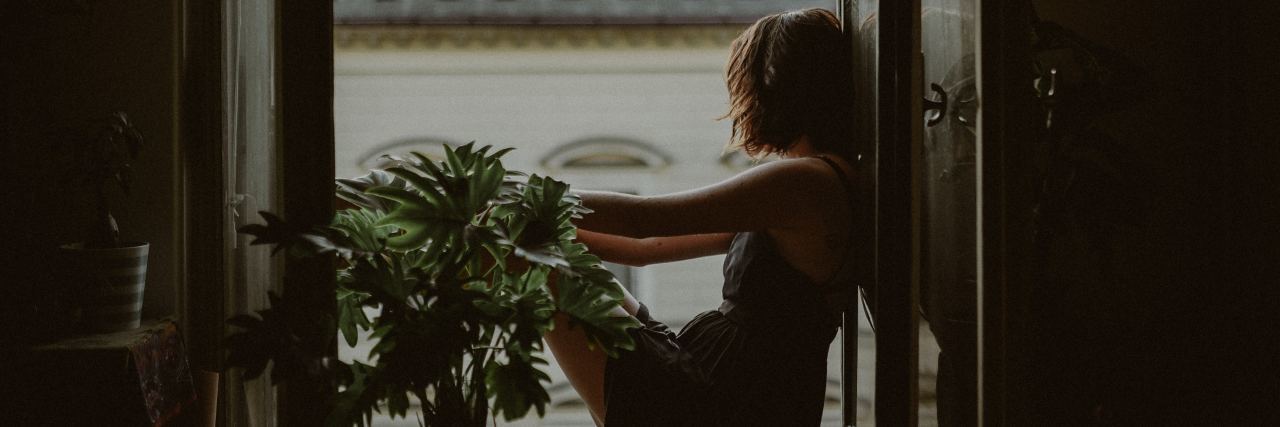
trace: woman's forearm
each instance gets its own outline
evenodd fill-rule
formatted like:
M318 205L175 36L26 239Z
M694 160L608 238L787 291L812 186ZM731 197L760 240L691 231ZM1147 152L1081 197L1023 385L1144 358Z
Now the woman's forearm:
M578 240L586 244L589 250L606 261L627 265L638 266L689 259L726 253L733 237L732 233L701 234L680 236L644 238L640 239L602 233L583 229L578 230Z
M641 216L642 197L629 194L599 191L574 191L582 200L584 206L594 211L573 221L579 228L613 236L638 238L649 237L640 230Z
M750 169L722 182L694 189L668 194L645 196L606 192L584 191L577 192L585 207L595 211L574 222L581 228L613 235L639 238L813 227L806 212L826 212L830 210L829 194L837 185L828 166L815 159L784 159Z
M592 212L573 222L580 228L601 233L638 239L657 237L673 237L703 234L717 234L729 231L727 225L717 223L716 218L711 218L690 202L699 197L686 192L655 196L646 196L600 191L579 191L575 192Z

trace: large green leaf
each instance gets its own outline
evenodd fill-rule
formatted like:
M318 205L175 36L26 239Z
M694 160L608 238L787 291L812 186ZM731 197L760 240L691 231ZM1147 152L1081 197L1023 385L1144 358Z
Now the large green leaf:
M404 189L388 187L377 187L370 190L366 193L399 203L379 221L378 225L395 225L400 226L405 223L428 221L457 220L456 218L448 218L446 213L424 198L420 193Z
M379 226L393 226L401 230L401 233L390 237L387 242L388 247L398 251L412 251L427 245L433 240L443 244L460 240L465 229L470 223L469 219L460 217L439 209L424 198L420 193L407 190L382 187L370 189L368 193L401 203L375 224ZM443 249L437 246L435 250Z
M385 248L386 242L390 235L389 228L377 225L385 215L385 213L366 208L350 209L338 211L330 228L335 231L334 235L342 237L334 240L339 240L339 245L351 247L362 253L376 253Z
M356 346L359 330L368 329L372 325L364 311L364 301L369 300L370 294L356 291L340 286L337 291L338 326L348 346Z
M530 408L535 408L539 416L544 416L546 405L551 401L543 383L550 383L550 377L535 365L546 365L546 360L531 356L528 361L522 358L513 358L506 363L491 363L486 368L485 382L488 386L489 394L494 400L494 414L502 413L505 420L510 421L526 416Z
M349 179L337 179L335 193L338 197L351 203L357 207L385 213L390 211L394 203L391 203L384 199L365 194L366 190L377 187L406 188L406 182L383 170L374 170L363 176Z
M372 295L376 301L385 304L395 304L407 300L416 286L418 278L413 272L412 267L406 266L400 257L375 256L353 260L351 266L345 270L346 286L353 290Z
M325 230L310 231L294 225L269 212L259 211L260 215L266 220L267 224L249 224L241 227L236 231L254 236L251 245L268 244L273 244L272 255L283 249L292 256L303 257L332 253L336 253L341 256L350 258L353 249L335 242L326 235Z
M325 335L332 337L336 330L331 318L324 312L311 307L287 303L276 294L268 292L272 307L257 311L257 317L250 315L240 315L230 318L227 323L240 329L226 338L228 353L227 365L245 369L245 378L255 378L261 375L269 362L273 365L271 379L272 384L313 373L325 354L324 346L333 341L321 337Z
M424 176L409 169L414 165L410 164L403 167L399 167L388 169L388 172L401 178L412 184L412 188L417 191L423 200L438 211L443 212L450 212L454 210L448 207L455 205L452 201L448 200L441 187L437 178L430 176Z
M608 298L618 301L622 301L624 297L621 285L611 271L606 268L600 258L587 252L587 248L584 244L576 242L568 242L560 245L560 250L570 267L561 270L564 274L576 277L585 282L599 284L599 288Z
M336 397L330 412L326 418L325 425L329 427L352 426L372 426L372 413L377 409L378 395L377 378L380 372L376 366L367 365L357 361L348 367L352 379L344 390L340 391Z
M612 282L605 284L588 282L575 277L561 276L557 282L558 295L556 299L558 309L568 315L570 327L581 328L585 334L591 347L600 349L612 357L617 357L619 349L634 349L634 342L626 330L638 327L639 323L634 317L617 315L615 311L620 305L618 300L608 296L612 292L603 288L617 285Z

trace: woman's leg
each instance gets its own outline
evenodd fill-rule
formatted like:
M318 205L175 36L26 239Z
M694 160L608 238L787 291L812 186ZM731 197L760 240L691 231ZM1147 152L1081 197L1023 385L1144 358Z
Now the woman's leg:
M545 335L545 340L560 367L565 373L570 383L587 405L597 425L603 425L605 413L604 406L604 372L607 356L601 350L589 348L586 336L580 328L570 328L567 315L558 312L554 317L554 328ZM624 288L625 299L620 309L613 313L618 316L634 315L639 309L639 302Z

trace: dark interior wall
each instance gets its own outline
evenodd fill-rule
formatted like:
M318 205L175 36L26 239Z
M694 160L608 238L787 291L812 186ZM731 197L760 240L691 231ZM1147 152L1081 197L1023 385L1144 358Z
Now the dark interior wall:
M1221 137L1211 139L1211 151L1221 151L1222 166L1217 181L1218 185L1210 220L1216 227L1216 238L1210 245L1213 255L1207 277L1208 332L1213 334L1206 346L1214 349L1206 362L1221 361L1221 372L1209 368L1205 374L1221 376L1229 399L1240 398L1232 403L1242 412L1262 418L1270 425L1280 425L1280 408L1274 398L1280 395L1280 359L1275 351L1280 348L1280 222L1280 138L1275 133L1280 120L1280 90L1276 85L1280 75L1280 59L1275 48L1280 45L1280 32L1276 32L1276 21L1280 16L1280 4L1273 2L1222 2L1218 30L1225 42L1213 47L1212 62L1219 64L1217 107L1221 115Z
M126 111L146 140L135 168L134 192L126 198L112 189L112 208L124 240L151 242L150 257L143 311L144 318L175 314L180 283L181 206L177 135L180 2L161 0L129 0L125 1L6 1L0 4L3 98L0 104L0 157L3 161L3 243L0 258L0 292L5 294L4 329L30 330L33 311L44 306L60 267L54 261L57 245L81 240L92 210L83 189L59 181L69 163L68 147L53 134L84 119L103 117L116 110Z
M1040 18L1056 22L1093 42L1112 48L1139 66L1146 88L1135 101L1097 123L1123 147L1129 170L1131 203L1121 208L1139 212L1140 223L1111 237L1117 251L1112 258L1116 280L1115 287L1087 289L1077 301L1039 301L1044 307L1069 303L1050 330L1062 332L1043 354L1064 371L1054 381L1085 382L1090 370L1106 373L1089 384L1073 384L1064 395L1046 394L1038 406L1074 400L1085 413L1087 420L1122 418L1119 424L1157 421L1227 425L1276 418L1278 409L1262 397L1277 395L1276 362L1266 349L1275 344L1274 315L1277 300L1276 189L1276 137L1270 134L1276 121L1276 91L1269 86L1278 75L1274 52L1262 47L1277 45L1271 21L1280 14L1275 5L1258 2L1201 2L1033 0ZM1034 420L1036 407L1023 414Z

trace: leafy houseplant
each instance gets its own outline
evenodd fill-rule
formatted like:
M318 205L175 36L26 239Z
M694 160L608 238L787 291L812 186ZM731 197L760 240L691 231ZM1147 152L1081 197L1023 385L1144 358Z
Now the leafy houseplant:
M254 244L270 244L292 256L335 256L337 318L272 295L272 306L255 316L240 314L227 322L243 329L228 337L229 365L243 367L247 378L258 377L272 361L272 383L307 375L324 375L339 387L326 422L330 425L366 425L376 411L404 417L416 396L425 425L483 426L490 413L514 420L534 409L542 416L550 399L544 387L543 335L553 326L552 317L557 312L567 315L571 327L583 328L590 342L610 355L634 345L626 330L636 325L634 318L609 316L624 295L614 276L575 237L571 219L588 212L562 181L505 170L499 158L511 149L490 153L490 145L476 149L474 143L445 150L446 160L436 162L418 153L393 167L350 180L338 180L336 194L352 206L337 212L329 227L302 231L263 211L267 223L244 226L240 231L255 236ZM370 364L332 360L326 355L338 333L351 346L362 329L378 340L369 353ZM377 309L381 313L369 319L365 309Z
M123 112L115 112L105 120L89 127L90 135L74 138L75 168L71 178L90 193L93 203L93 217L85 241L64 245L60 247L72 264L81 288L84 326L91 331L106 332L135 328L139 325L149 246L146 242L124 242L120 239L118 226L110 210L108 191L114 184L127 196L132 182L132 161L137 158L143 141L142 136Z

